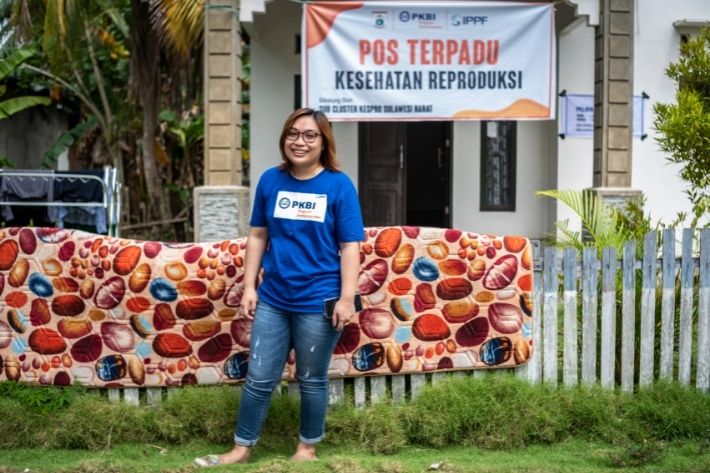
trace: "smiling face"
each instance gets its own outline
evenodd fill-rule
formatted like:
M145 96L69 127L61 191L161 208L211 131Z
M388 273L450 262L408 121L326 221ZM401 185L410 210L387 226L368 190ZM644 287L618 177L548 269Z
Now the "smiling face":
M323 148L323 142L318 125L312 116L302 116L295 121L290 129L299 133L299 136L294 140L286 138L284 145L284 153L286 157L291 163L294 168L300 171L314 171L321 167L320 158ZM303 133L308 131L318 133L318 135L313 143L307 143L304 138Z

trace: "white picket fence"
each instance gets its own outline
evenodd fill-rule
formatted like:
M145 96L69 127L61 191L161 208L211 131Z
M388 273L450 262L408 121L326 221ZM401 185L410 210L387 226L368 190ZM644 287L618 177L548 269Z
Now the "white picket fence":
M607 388L633 391L635 386L647 386L658 380L676 380L683 385L693 384L701 391L708 392L710 385L710 227L701 230L683 229L680 245L681 257L676 256L677 245L675 229L663 229L660 259L656 230L645 234L642 259L636 259L635 242L627 242L619 256L613 248L604 248L600 261L594 248L585 249L580 260L574 249L543 248L538 241L533 244L534 272L533 355L527 364L519 368L442 373L361 377L330 380L330 403L337 403L349 398L348 392L358 407L389 398L395 401L403 401L414 396L428 383L435 383L447 376L486 377L513 370L516 376L535 384L542 382L569 386L598 383ZM151 388L141 389L108 390L110 400L139 404L143 398L148 405L157 404L174 389ZM284 394L298 396L297 383L284 383L280 388ZM640 306L636 304L636 281L640 271L641 281ZM617 311L617 280L621 276L621 311ZM699 256L693 256L693 234L699 237ZM658 293L661 297L660 318L656 316L656 302ZM697 291L697 317L693 318L695 294ZM676 310L676 293L680 293L678 310Z

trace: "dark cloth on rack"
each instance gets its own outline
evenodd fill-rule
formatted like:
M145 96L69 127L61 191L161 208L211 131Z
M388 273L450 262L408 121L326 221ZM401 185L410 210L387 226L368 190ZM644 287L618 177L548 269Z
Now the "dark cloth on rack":
M106 215L106 210L102 207L71 207L59 206L57 208L55 225L60 228L70 227L77 229L81 229L95 233L105 234L108 229Z
M9 220L2 219L6 227L23 227L27 226L42 227L50 227L54 225L54 221L49 218L49 210L54 210L43 206L9 206L5 208L8 208L14 217Z
M55 175L58 177L54 185L54 197L56 201L69 202L103 202L103 187L101 183L93 179L82 179L62 177L67 175L78 174L97 177L102 180L105 173L101 170L84 170L80 171L55 171Z
M102 183L94 179L84 179L65 176L79 174L89 176L95 176L103 180L104 170L83 170L81 171L55 171L57 178L54 186L55 200L70 203L84 202L89 203L104 203L104 189ZM96 233L107 233L106 208L99 206L88 207L72 206L58 206L56 214L56 225L63 228L67 224L80 226L84 228L93 228Z
M0 201L7 202L15 201L32 202L51 202L54 198L54 180L51 174L47 175L47 170L37 171L22 170L21 172L27 174L37 174L37 176L22 176L4 175L0 181ZM44 225L53 220L54 213L45 208L21 206L2 206L0 214L7 223L13 225L27 225L32 218L34 225ZM34 222L38 217L42 222Z
M30 225L80 228L99 233L108 233L108 204L113 201L112 189L105 180L107 171L99 170L58 171L46 170L0 170L0 218L9 226L23 226ZM20 203L38 202L36 206L22 205L14 205Z

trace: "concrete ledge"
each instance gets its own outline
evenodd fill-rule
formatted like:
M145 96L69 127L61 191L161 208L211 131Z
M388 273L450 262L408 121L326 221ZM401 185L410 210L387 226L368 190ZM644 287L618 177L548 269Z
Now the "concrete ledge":
M237 238L248 235L249 207L249 188L241 186L199 186L193 190L195 227L194 242L206 242Z

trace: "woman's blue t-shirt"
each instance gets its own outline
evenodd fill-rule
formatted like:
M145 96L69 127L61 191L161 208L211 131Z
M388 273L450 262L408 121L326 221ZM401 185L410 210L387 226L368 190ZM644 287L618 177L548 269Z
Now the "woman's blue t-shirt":
M339 296L341 280L340 271L340 243L360 241L364 240L364 230L358 198L354 185L344 173L325 169L316 176L306 180L295 179L289 172L278 168L271 168L262 175L257 186L250 225L254 227L267 227L269 240L263 259L264 278L258 289L259 299L283 310L304 313L322 313L324 299Z

